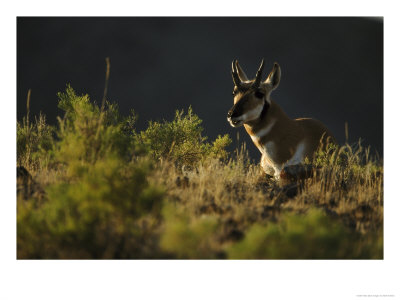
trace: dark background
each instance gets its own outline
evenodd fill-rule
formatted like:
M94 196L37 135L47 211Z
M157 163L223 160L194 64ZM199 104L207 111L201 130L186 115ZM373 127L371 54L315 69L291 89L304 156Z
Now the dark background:
M234 141L240 131L240 141L246 141L252 157L259 160L259 153L244 130L231 128L226 119L226 115L233 103L231 94L233 87L230 71L232 59L237 58L249 77L254 77L262 57L266 60L266 72L270 71L275 60L282 66L281 84L272 96L290 117L311 117L321 120L332 130L341 144L345 141L344 125L347 120L349 127L349 142L355 142L362 137L364 145L370 145L382 155L383 151L383 18L296 18L262 17L180 18L170 17L152 18L144 17L122 18L38 18L18 17L17 22L17 117L19 121L26 113L26 98L28 89L32 89L31 100L31 114L45 113L49 122L55 124L57 115L62 115L57 106L57 91L63 91L68 82L79 94L88 93L97 103L101 103L105 79L105 57L111 57L111 74L108 91L108 100L118 103L122 114L127 114L132 107L139 116L137 129L145 129L149 120L172 119L176 109L187 109L190 105L203 121L204 134L213 139L219 134L229 133Z

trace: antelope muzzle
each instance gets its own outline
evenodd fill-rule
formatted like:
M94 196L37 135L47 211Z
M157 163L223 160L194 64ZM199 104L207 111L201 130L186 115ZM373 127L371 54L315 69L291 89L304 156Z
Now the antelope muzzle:
M241 116L242 114L238 111L237 106L234 106L230 111L229 109L227 116L227 120L233 128L234 127L238 127L242 125L243 123Z

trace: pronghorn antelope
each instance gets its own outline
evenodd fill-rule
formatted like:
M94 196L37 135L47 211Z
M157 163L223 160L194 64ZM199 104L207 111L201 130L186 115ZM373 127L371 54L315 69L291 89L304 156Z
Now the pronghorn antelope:
M333 135L330 132L321 122L310 118L290 119L270 96L271 92L277 88L280 82L281 72L280 66L275 62L272 70L265 81L261 81L262 73L264 66L264 61L263 59L254 80L249 80L236 59L232 64L232 74L234 85L233 95L234 97L234 106L229 110L227 118L229 123L234 127L244 126L247 132L256 146L262 154L261 165L265 173L274 176L278 181L284 167L301 163L306 157L311 160L316 150L322 145L326 145L328 141L335 142Z

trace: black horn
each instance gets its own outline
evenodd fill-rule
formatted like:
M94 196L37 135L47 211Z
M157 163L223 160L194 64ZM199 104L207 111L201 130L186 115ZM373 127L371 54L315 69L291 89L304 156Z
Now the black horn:
M246 81L248 81L248 79L245 73L241 67L240 66L237 60L236 61L236 65L235 63L236 69L238 72L239 77L241 81L241 82Z
M264 66L264 60L263 58L260 66L256 74L256 76L255 80L253 84L253 87L258 88L261 82L262 73Z
M236 66L237 60L234 60L232 63L232 77L235 85L239 88L241 87L241 80L240 80Z

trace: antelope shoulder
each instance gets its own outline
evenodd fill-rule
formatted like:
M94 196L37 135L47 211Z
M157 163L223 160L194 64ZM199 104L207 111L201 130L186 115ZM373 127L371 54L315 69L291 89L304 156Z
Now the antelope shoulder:
M302 128L303 134L305 137L306 144L305 155L304 159L306 156L310 159L312 159L315 152L320 146L325 146L329 143L337 143L333 135L327 127L321 122L317 120L310 118L299 118L294 121Z

